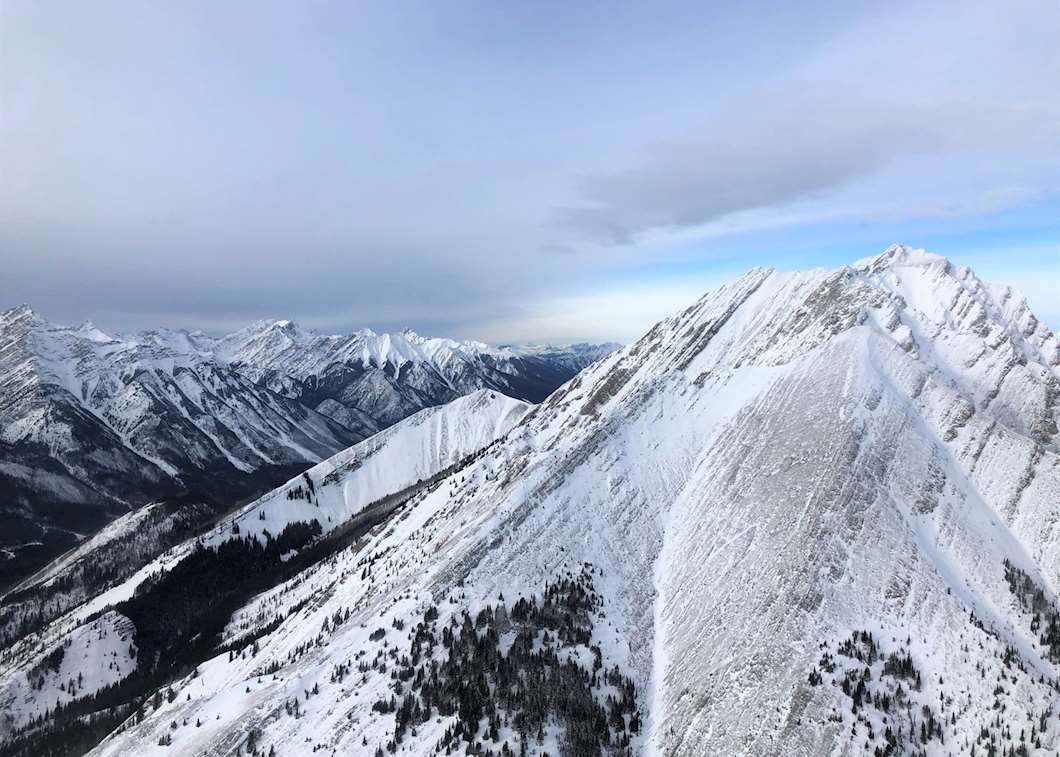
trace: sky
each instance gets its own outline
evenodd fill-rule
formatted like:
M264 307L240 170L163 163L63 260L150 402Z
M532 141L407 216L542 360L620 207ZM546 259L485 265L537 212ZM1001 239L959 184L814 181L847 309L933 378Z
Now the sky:
M57 323L91 321L112 332L159 326L225 332L266 317L294 319L306 327L335 333L365 327L506 342L627 341L748 267L768 264L784 270L849 263L899 242L937 252L995 282L1017 286L1052 329L1060 325L1060 2L1040 2L644 2L242 2L43 2L0 0L0 308L26 302Z

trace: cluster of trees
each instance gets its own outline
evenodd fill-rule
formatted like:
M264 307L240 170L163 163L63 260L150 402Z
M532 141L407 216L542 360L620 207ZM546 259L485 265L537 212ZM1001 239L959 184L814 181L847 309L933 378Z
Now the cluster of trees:
M65 648L69 643L69 638L63 644L59 644L50 652L37 661L27 673L27 678L30 682L32 687L37 690L44 687L46 673L59 673L65 654ZM78 679L79 683L81 679L80 673Z
M838 649L838 653L869 665L874 664L878 657L878 649L872 634L865 630L853 632L851 637L840 642Z
M312 503L316 495L315 485L307 470L302 475L302 479L305 483L287 489L285 497L289 500L305 500Z
M213 517L213 511L204 504L171 503L143 515L138 522L136 531L96 547L91 553L77 560L46 584L38 584L10 593L0 601L0 650L8 650L15 641L39 629L77 604L125 579L145 563L168 548L191 536Z
M1018 734L1013 734L1010 724L999 713L986 725L982 726L969 752L972 757L1028 757L1033 751L1042 750L1040 734L1046 727L1043 714L1040 726L1032 725L1029 734L1025 729L1021 729ZM1007 747L1003 746L1003 741L1009 742ZM1049 754L1056 753L1050 750Z
M134 712L142 719L153 693L186 674L217 651L221 634L231 614L251 596L269 587L306 565L301 560L281 560L283 555L311 544L323 531L317 521L290 523L275 537L265 531L264 541L251 537L230 539L210 548L200 544L183 561L141 583L132 597L112 608L132 620L136 630L137 667L124 679L95 693L54 708L19 732L0 749L0 757L43 757L84 753ZM107 609L87 618L88 623Z
M1044 655L1053 663L1060 663L1060 613L1033 579L1024 571L1014 565L1006 558L1004 562L1004 576L1012 594L1017 597L1023 609L1032 615L1030 625L1031 632L1038 636L1040 644L1045 648Z
M909 651L903 646L890 655L883 652L870 631L858 630L837 644L835 654L850 661L842 662L832 655L826 642L821 645L823 652L818 664L809 672L808 681L812 687L824 684L824 673L831 674L830 680L850 702L850 712L854 719L851 729L851 738L857 735L859 724L865 733L867 748L871 748L874 757L891 757L908 754L914 757L926 757L926 745L934 739L945 744L942 723L930 706L923 704L918 709L901 681L910 681L913 689L920 690L920 672L916 669ZM897 684L893 687L881 684L884 677L896 678ZM832 722L842 722L842 715L833 711ZM882 723L882 728L877 732L876 723ZM873 673L873 667L878 668L876 677Z
M1042 738L1052 714L1049 708L1034 719L1032 713L1026 716L1032 721L1017 732L1012 732L1017 720L1005 699L1007 692L1004 684L1027 672L1017 650L1009 646L999 647L994 656L999 663L993 704L979 713L955 705L953 698L947 695L943 678L939 676L936 688L923 678L909 650L910 638L890 654L883 652L869 631L857 631L836 646L836 656L831 653L827 642L821 644L822 654L818 664L809 672L808 683L818 687L828 681L839 689L850 704L850 713L855 717L850 732L852 740L861 732L866 735L865 749L876 757L896 757L900 755L927 757L929 744L934 741L949 751L979 757L1022 757L1042 750ZM990 716L975 735L958 744L957 717ZM1032 591L1026 591L1027 584L1013 570L1011 584L1025 592L1029 608L1035 600ZM833 709L829 721L843 723L842 714ZM976 669L983 678L988 673L985 664L977 663ZM973 626L993 638L972 616ZM933 709L929 702L937 704L938 710Z
M289 523L276 538L264 531L264 542L254 537L227 540L214 547L198 546L193 553L170 569L150 578L138 587L133 598L118 605L115 609L133 621L142 667L156 665L168 666L171 660L198 656L215 645L219 634L234 610L251 594L269 586L282 571L284 554L304 546L321 533L321 525L317 521Z
M542 743L549 723L561 724L560 748L563 755L631 755L631 739L642 728L634 683L617 668L604 669L601 649L591 644L593 615L599 606L588 572L545 585L544 597L519 598L509 613L501 595L498 605L487 605L473 618L466 610L440 625L438 609L431 606L413 630L410 650L396 659L391 670L393 696L378 700L372 709L395 717L394 739L386 746L391 753L422 724L435 717L455 718L436 745L438 753L466 752L471 754L526 755L529 745ZM514 639L506 653L502 651L501 636L514 633ZM580 647L590 649L591 655L573 653ZM592 663L580 664L588 656Z
M891 676L897 679L907 679L915 682L914 685L917 690L921 689L922 684L920 671L916 669L911 656L907 650L903 649L885 658L882 674Z

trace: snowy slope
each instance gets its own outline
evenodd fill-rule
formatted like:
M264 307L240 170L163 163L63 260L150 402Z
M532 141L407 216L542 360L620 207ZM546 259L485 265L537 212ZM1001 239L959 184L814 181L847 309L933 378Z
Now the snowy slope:
M260 538L266 529L275 535L292 522L318 520L325 534L337 528L381 498L400 493L473 455L507 433L531 408L528 404L488 390L480 390L445 405L426 409L323 461L287 483L224 518L197 540L207 546L230 539L233 533Z
M168 548L181 543L215 519L216 513L204 503L191 501L179 503L152 503L120 516L36 573L13 585L0 602L0 647L6 646L29 630L40 627L109 588L119 584Z
M128 508L188 491L203 500L234 499L257 493L301 467L320 460L425 407L438 405L483 387L518 395L544 396L603 351L585 344L566 350L545 348L525 357L477 343L363 332L346 337L312 335L285 321L263 322L222 339L183 331L157 330L122 336L108 335L88 322L77 327L55 326L24 306L0 313L0 515L9 525L0 545L16 564L26 544L39 545L38 552L66 548ZM4 584L9 565L0 563L0 585Z
M1054 754L1060 749L1060 612L1060 456L1057 451L1060 345L1013 290L988 286L969 271L921 251L895 246L880 256L839 269L789 273L755 269L659 324L637 342L591 366L508 429L496 425L497 412L472 408L460 413L504 436L412 492L393 515L252 596L233 612L222 636L230 645L173 684L177 697L114 731L93 754L232 754L251 743L279 754L372 754L390 743L404 754L434 754L468 712L437 709L449 686L466 693L466 677L431 690L431 662L444 678L465 646L442 631L478 626L478 650L496 644L504 665L541 664L517 655L521 637L539 651L554 649L600 708L613 708L627 677L642 721L621 710L591 733L614 752L676 755L969 754L1005 753ZM349 516L374 495L438 469L438 463L399 474L354 454L354 468L315 469L312 499L287 500L298 480L249 507L270 517L283 507L283 520ZM516 613L516 597L543 599L564 580L588 586L589 607L559 621ZM484 718L470 739L457 738L456 754L472 742L519 750L519 697L495 696L497 728ZM560 753L573 727L563 710L547 710L554 692L535 703L553 714L524 741L531 754ZM126 596L147 577L138 576L52 624L42 636L51 640ZM439 446L431 440L442 423L431 420L395 434L410 461ZM170 571L197 554L191 542L162 558ZM402 710L406 701L430 710L409 729ZM342 479L362 472L353 491L369 490L351 503ZM205 540L238 539L230 524ZM482 680L495 693L494 668L479 668Z
M346 427L215 362L189 335L177 332L149 332L131 337L113 337L88 324L75 328L53 326L24 306L0 315L0 510L13 540L49 537L57 547L69 544L55 535L89 533L129 507L189 490L206 497L255 489L255 475L268 470L288 471L319 460L376 430Z
M259 322L219 340L214 347L218 357L278 391L300 399L338 421L350 417L366 418L383 428L423 407L440 404L480 388L490 388L523 400L538 402L583 368L615 350L616 344L524 347L516 346L491 347L480 342L423 337L410 330L383 335L366 329L347 335L323 335L304 330L289 320Z
M65 705L121 681L136 668L134 628L130 620L115 612L108 612L62 636L52 648L42 652L31 664L18 664L6 667L0 682L0 703L3 713L4 729L25 727L31 720L43 716L47 708L54 709L57 704Z
M324 533L335 530L369 505L409 491L482 450L501 437L522 419L531 406L495 392L480 390L441 407L427 409L307 470L284 486L234 512L194 540L178 545L146 564L131 577L58 618L39 633L28 635L0 653L0 699L12 716L0 722L0 733L9 736L58 700L67 703L72 697L57 687L66 684L69 664L76 664L73 675L82 672L87 682L77 686L78 697L93 694L102 687L117 681L133 667L130 621L107 607L132 597L140 585L183 561L197 549L239 538L263 538L266 531L277 535L289 524L313 519L324 524ZM36 576L29 586L54 587L57 596L73 568L92 562L93 556L118 541L129 541L154 520L159 506L152 505L117 520L92 539ZM43 670L41 661L57 648L79 650L77 658L63 657L59 668ZM313 499L290 498L288 492L305 491L309 481L313 482ZM253 603L233 623L252 617ZM122 657L113 639L119 638L126 647Z
M513 428L533 406L487 390L482 390L443 406L427 409L322 462L273 491L232 512L193 539L177 545L140 567L135 574L60 619L63 628L78 623L107 605L129 597L145 579L175 565L201 545L216 545L235 538L262 538L266 530L275 535L294 522L320 520L324 533L338 528L369 505L391 495L398 495L486 448ZM116 520L83 546L62 557L26 583L30 586L52 587L66 575L72 565L89 560L104 547L133 540L159 508L154 504ZM288 497L296 490L307 492L309 480L313 482L312 499Z

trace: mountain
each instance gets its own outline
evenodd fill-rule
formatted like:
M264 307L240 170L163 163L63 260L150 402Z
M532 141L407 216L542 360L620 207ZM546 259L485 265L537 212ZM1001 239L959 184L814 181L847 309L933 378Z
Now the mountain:
M564 382L600 351L593 347L517 352L406 334L323 337L302 332L289 322L261 323L221 339L183 331L155 330L129 336L110 336L89 323L76 327L54 326L25 306L0 313L0 522L4 527L0 545L8 559L0 561L0 585L132 507L177 496L225 506L275 485L295 473L425 407L440 404L480 388L491 388L521 397L539 397Z
M0 690L6 693L1 754L51 754L65 748L97 754L381 754L492 753L724 755L843 755L1056 754L1059 748L1060 582L1060 342L1012 289L990 285L943 258L899 246L839 269L786 273L759 268L703 297L635 342L589 367L530 410L488 392L394 429L306 472L12 642L0 654ZM373 466L372 444L396 451ZM85 681L73 680L68 655L75 655Z
M383 428L424 407L441 404L484 387L530 402L538 402L583 368L618 348L618 344L579 344L561 348L504 346L496 349L479 342L422 337L409 330L396 334L379 334L367 329L348 335L322 335L300 329L296 323L285 321L262 321L219 340L215 347L218 356L245 374L287 396L295 398L346 425L352 419Z
M506 433L532 406L488 390L480 390L443 406L428 408L313 467L295 479L234 512L209 529L194 528L202 522L188 517L189 506L175 508L153 503L122 516L4 596L0 609L0 647L98 594L116 586L165 551L164 562L176 561L191 547L222 542L234 532L260 536L266 529L278 535L291 524L315 519L323 523L322 533L350 529L350 523L373 504L378 512L382 501L398 503L409 491L424 487L441 473L469 458ZM315 481L311 498L307 488ZM341 478L341 487L330 485ZM194 541L184 540L194 533Z
M179 332L150 331L131 337L111 337L88 323L75 328L53 326L25 306L0 314L0 440L4 445L0 462L6 544L43 542L42 547L68 546L76 532L92 531L129 507L189 490L203 496L209 492L215 501L253 492L253 488L276 481L367 436L373 430L344 426L260 385L204 352L193 336Z

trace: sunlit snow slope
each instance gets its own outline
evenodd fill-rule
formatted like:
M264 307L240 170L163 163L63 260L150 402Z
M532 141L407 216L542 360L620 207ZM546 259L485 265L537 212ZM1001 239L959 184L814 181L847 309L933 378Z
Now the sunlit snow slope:
M278 507L332 529L379 493L443 470L380 525L251 599L233 614L220 640L231 645L173 684L175 699L127 720L97 747L94 754L232 755L249 745L279 754L373 754L391 744L402 754L434 754L464 714L433 709L411 729L386 701L410 696L421 710L432 660L442 672L457 648L453 641L423 650L417 639L461 625L461 613L507 605L495 641L504 651L525 624L514 604L567 575L589 577L596 596L584 621L590 636L569 643L564 653L592 668L593 655L633 681L643 726L622 715L596 750L673 755L971 754L1005 753L1054 754L1060 749L1060 626L1056 625L1060 562L1060 455L1060 343L1013 290L983 283L971 272L925 252L896 247L845 268L794 273L757 269L712 293L573 379L508 430L491 404L458 413L501 439L449 469L418 465L441 422L409 426L394 458L327 463L313 470L319 501L286 499L290 485L247 508L247 528L270 524ZM509 710L495 729L487 722L457 745L560 753L570 723L558 714L539 732L520 735ZM44 635L56 639L94 612L129 595L141 576L52 625ZM618 677L592 678L591 689L601 702L617 695ZM229 522L206 540L238 537ZM164 559L177 562L194 549L187 544ZM352 497L343 481L361 470ZM614 747L616 732L629 736L628 746Z

